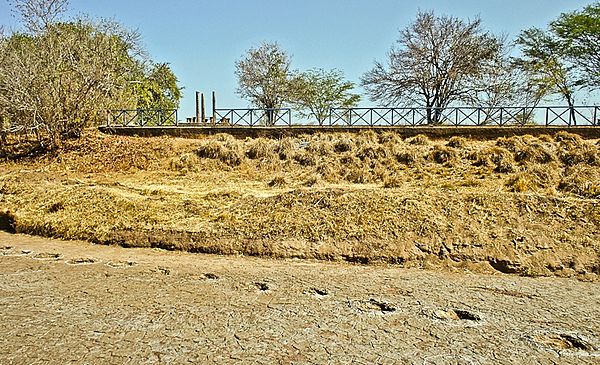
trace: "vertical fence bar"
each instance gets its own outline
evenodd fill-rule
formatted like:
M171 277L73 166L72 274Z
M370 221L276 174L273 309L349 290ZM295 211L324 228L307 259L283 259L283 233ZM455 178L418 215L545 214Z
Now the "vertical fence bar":
M570 107L569 110L569 112L571 123L572 126L577 126L577 117L576 112L574 107Z
M459 114L459 108L455 108L455 126L458 126L458 122L460 117Z
M213 113L212 123L213 127L216 123L216 96L215 91L212 91L212 115Z

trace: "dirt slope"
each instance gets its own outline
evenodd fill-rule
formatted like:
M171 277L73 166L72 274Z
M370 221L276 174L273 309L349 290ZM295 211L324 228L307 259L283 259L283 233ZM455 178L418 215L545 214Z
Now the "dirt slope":
M4 212L3 224L20 232L126 246L167 248L200 252L351 261L365 263L381 261L411 267L453 267L482 272L496 271L533 276L575 276L585 280L597 280L600 273L600 156L598 142L562 132L554 136L501 138L491 141L472 141L462 138L434 141L420 135L406 140L392 133L328 134L269 140L264 138L240 140L223 134L198 140L106 136L90 132L81 142L74 142L55 155L0 164L0 207Z

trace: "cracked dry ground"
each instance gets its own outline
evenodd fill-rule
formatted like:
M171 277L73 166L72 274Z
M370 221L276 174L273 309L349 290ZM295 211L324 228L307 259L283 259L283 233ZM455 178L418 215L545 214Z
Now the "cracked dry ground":
M414 364L600 364L600 288L598 284L558 278L527 278L514 276L409 270L391 266L362 266L338 263L212 256L147 249L126 249L0 233L0 364L75 363L79 364L218 363L301 364L305 363Z

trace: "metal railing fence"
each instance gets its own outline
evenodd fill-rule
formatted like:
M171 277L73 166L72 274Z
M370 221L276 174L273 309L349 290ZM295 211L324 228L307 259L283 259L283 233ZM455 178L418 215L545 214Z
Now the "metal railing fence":
M600 106L540 106L536 107L509 106L505 107L457 107L435 108L411 107L389 108L331 108L326 119L318 123L315 127L333 127L337 126L352 127L356 126L371 127L381 126L394 127L427 126L495 126L499 127L510 126L600 126ZM212 121L204 127L275 127L306 126L313 125L306 122L293 123L292 115L293 110L288 108L268 109L214 109ZM130 110L113 110L108 112L107 125L125 127L182 126L187 124L178 122L178 110L132 109Z
M178 109L169 109L165 110L161 109L124 109L122 110L110 110L107 114L107 126L138 127L165 126L178 126Z
M292 126L292 110L288 108L277 108L275 109L215 109L215 124L221 125L238 126L246 126L250 127L259 126Z

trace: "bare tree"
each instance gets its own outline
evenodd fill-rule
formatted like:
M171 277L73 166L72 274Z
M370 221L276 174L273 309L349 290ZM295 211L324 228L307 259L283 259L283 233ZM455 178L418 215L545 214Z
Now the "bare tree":
M95 123L104 117L104 110L123 107L134 102L134 97L129 89L128 78L138 67L128 54L129 46L115 33L105 33L103 24L92 24L81 21L73 23L60 23L49 25L43 33L33 35L29 34L14 34L1 42L0 71L0 113L14 126L25 128L41 128L47 132L52 146L58 145L63 138L77 136L85 126Z
M11 0L14 8L20 17L22 21L28 30L35 33L39 33L45 29L51 24L55 23L63 14L67 12L69 5L69 0Z
M291 60L287 53L276 43L262 43L259 47L249 49L241 60L236 62L236 69L235 73L238 78L238 86L237 93L242 97L248 100L257 107L267 109L267 123L272 124L275 117L273 109L281 108L284 103L289 100L289 83L292 76L292 72L290 68Z
M465 100L474 90L473 81L480 77L488 62L496 57L500 49L501 41L491 34L482 30L481 20L465 21L453 17L437 16L432 12L419 12L415 21L402 31L394 47L390 50L386 64L376 62L374 68L362 76L361 83L369 94L371 99L385 105L409 104L427 107L427 123L437 124L441 122L441 112L451 103Z

